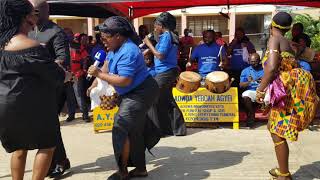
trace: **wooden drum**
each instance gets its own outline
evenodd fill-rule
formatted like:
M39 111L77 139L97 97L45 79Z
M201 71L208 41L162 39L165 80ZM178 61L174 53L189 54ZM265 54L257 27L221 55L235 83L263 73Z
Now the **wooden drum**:
M180 74L176 87L178 90L184 93L191 93L195 91L200 87L201 77L199 74L191 71L185 71Z
M213 93L223 93L229 90L232 82L232 79L230 82L229 77L229 76L226 72L220 71L215 71L210 73L206 76L205 85L206 89Z

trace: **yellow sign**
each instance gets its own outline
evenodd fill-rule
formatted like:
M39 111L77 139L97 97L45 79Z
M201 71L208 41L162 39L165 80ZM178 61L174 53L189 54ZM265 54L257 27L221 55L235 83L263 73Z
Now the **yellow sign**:
M117 107L114 108L110 110L103 110L99 107L98 107L93 110L93 114L94 130L96 132L102 130L112 130L112 126L113 128L115 114L116 114L119 108Z
M183 93L179 91L175 88L173 90L173 95L175 100L182 112L185 120L185 122L230 122L239 123L238 93L238 89L232 86L227 92L220 94L212 93L205 88L200 88L195 92L189 94Z

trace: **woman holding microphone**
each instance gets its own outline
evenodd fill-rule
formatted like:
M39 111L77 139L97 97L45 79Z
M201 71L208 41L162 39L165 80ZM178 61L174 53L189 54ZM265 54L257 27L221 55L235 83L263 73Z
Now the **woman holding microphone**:
M88 74L99 78L107 82L112 85L120 96L121 100L119 110L114 119L114 126L112 130L112 134L114 153L119 170L108 178L109 180L118 179L128 179L131 177L144 177L148 175L146 169L145 152L146 148L150 149L155 146L160 139L149 126L152 122L148 120L147 115L148 110L157 99L159 90L157 83L149 74L145 65L143 55L138 46L138 38L131 24L124 18L119 16L115 16L107 19L99 28L101 35L103 41L109 50L107 58L101 72L96 66L91 66L88 71ZM128 174L127 166L137 167Z
M174 99L172 92L172 88L175 82L178 75L177 60L177 55L179 40L177 36L172 32L176 27L176 20L174 16L167 12L162 12L156 19L154 23L154 28L156 33L159 34L159 40L155 47L153 45L147 36L143 41L154 55L154 59L156 75L155 78L159 86L160 90L160 95L158 100L154 108L157 115L153 116L152 119L161 131L162 136L171 135L181 136L186 135L186 128L183 116Z

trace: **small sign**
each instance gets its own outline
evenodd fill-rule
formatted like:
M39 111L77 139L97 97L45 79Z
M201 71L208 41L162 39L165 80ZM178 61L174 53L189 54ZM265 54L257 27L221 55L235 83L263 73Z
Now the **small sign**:
M104 130L112 130L112 129L114 122L114 118L116 114L117 113L119 108L117 107L114 108L110 110L104 110L99 107L98 107L93 110L93 114L94 130L96 132Z
M229 122L238 123L239 121L238 93L238 89L232 86L227 92L220 94L213 93L209 91L205 88L200 88L196 91L192 93L188 94L180 92L175 88L173 88L173 95L175 100L183 114L185 122Z

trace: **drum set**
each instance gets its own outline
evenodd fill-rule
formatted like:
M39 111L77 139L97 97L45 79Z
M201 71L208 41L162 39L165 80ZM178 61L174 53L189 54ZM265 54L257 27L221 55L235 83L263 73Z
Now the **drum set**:
M210 73L205 77L205 81L204 86L207 90L213 93L223 93L229 90L233 81L234 81L234 78L230 78L228 74L226 72L222 71L215 71ZM196 91L201 87L201 83L202 79L200 75L198 73L191 71L185 71L180 74L176 86L177 90L184 93L192 93Z

